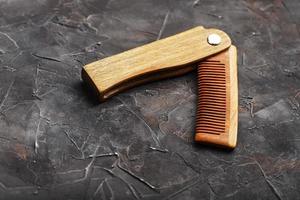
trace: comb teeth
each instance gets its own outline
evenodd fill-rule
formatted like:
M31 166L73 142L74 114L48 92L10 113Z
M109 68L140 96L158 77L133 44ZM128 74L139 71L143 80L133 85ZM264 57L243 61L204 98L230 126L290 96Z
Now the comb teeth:
M197 109L196 129L196 133L215 134L219 135L225 133L226 113L226 70L225 65L219 61L215 60L207 60L200 63L198 69L198 91L199 97Z

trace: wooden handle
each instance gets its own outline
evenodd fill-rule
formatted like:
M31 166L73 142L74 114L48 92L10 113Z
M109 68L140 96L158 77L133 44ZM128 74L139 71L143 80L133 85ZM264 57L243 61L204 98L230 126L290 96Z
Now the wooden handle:
M196 125L195 141L199 142L232 149L236 146L237 138L238 112L238 91L237 68L237 52L235 47L231 46L230 48L203 61L199 64L198 71L198 101Z
M215 29L206 29L202 27L197 27L176 35L139 47L127 51L89 64L85 66L82 71L82 77L97 93L101 101L103 101L109 97L121 91L139 84L151 81L179 75L186 73L194 69L190 66L188 67L185 65L194 63L219 52L227 48L231 45L231 41L227 34L222 31ZM214 33L217 34L221 37L221 43L215 46L208 44L207 39L209 35Z

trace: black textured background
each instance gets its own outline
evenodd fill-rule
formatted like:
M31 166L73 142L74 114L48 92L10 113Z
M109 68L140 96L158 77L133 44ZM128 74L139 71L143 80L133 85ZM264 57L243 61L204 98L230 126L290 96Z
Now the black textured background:
M0 199L62 199L66 200L85 199L172 199L180 200L217 199L300 199L300 135L300 4L298 0L132 0L0 0ZM99 105L82 86L80 75L82 65L179 32L198 25L222 29L230 35L234 44L238 47L239 69L239 123L238 146L232 153L195 144L191 141L193 137L196 102L196 77L194 73L181 77L145 85L120 94Z

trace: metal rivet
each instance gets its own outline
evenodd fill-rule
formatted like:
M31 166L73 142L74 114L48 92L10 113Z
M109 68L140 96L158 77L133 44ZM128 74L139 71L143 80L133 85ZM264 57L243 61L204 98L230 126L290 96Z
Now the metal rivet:
M210 34L207 39L208 43L211 45L219 45L221 42L221 37L217 34Z

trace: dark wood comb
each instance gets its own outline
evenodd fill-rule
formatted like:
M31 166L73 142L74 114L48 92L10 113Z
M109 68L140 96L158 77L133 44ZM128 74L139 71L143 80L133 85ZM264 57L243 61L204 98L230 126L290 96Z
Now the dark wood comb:
M236 145L237 135L237 108L238 104L236 48L231 45L231 41L227 34L217 29L206 29L202 27L197 27L178 34L146 45L129 50L124 52L89 64L85 66L82 71L82 79L95 91L98 96L100 101L104 101L111 96L126 89L148 82L181 75L189 72L195 70L195 63L199 63L198 68L199 89L195 141L202 143L210 144L233 149Z
M231 148L236 147L237 135L238 107L238 97L237 74L237 54L235 46L231 46L230 48L214 56L208 58L200 63L197 70L198 74L198 100L196 120L196 126L195 141L215 145Z

